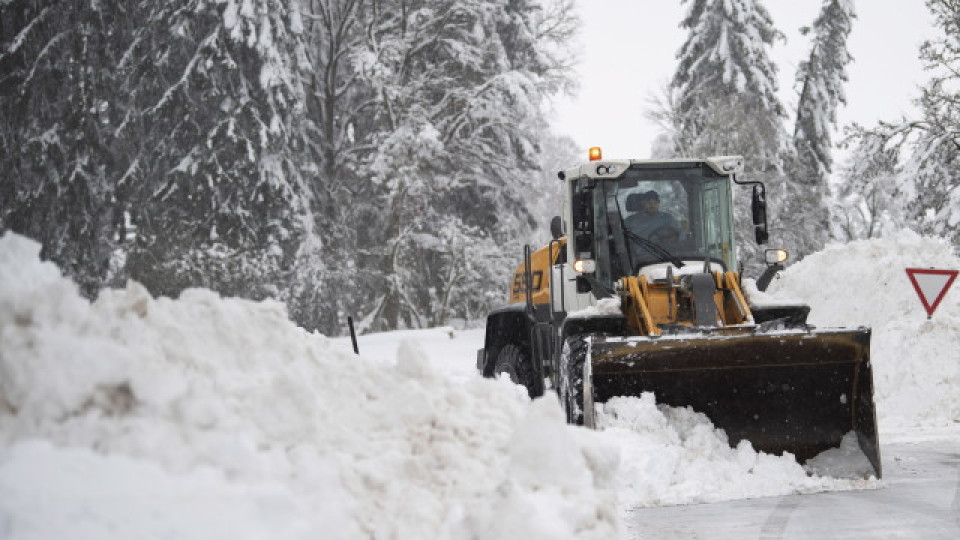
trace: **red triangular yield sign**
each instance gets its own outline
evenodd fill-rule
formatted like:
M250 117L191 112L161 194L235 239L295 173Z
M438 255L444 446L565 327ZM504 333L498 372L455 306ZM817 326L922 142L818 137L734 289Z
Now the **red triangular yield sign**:
M947 270L907 268L906 271L929 317L933 314L958 274L958 270Z

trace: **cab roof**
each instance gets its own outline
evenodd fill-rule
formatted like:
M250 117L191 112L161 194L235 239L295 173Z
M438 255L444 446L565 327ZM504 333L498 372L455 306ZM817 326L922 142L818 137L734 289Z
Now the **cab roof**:
M586 162L560 172L561 180L571 180L582 177L601 178L616 178L632 166L641 166L645 168L654 168L658 165L663 165L671 168L684 165L693 167L701 164L705 164L718 174L726 176L742 172L744 167L742 156L714 156L705 158L642 159L620 160L599 160Z

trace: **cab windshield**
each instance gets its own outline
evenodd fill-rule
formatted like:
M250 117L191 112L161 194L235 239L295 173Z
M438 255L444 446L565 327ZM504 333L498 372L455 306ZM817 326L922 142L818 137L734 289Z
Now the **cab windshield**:
M701 262L708 259L731 271L735 258L728 178L701 164L681 164L676 168L665 168L659 163L655 169L634 165L618 180L604 182L605 207L611 231L623 240L614 242L614 249L626 249L626 258L619 254L613 258L623 261L619 266L629 263L632 275L645 266L678 260L688 263ZM617 235L617 228L623 235Z

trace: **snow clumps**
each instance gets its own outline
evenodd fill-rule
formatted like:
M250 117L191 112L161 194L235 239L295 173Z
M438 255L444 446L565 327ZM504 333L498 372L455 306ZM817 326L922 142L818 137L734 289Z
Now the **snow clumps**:
M874 488L880 485L876 479L833 478L809 474L790 454L778 456L756 451L747 440L732 448L724 431L716 428L706 416L687 407L672 407L656 404L653 393L645 393L640 397L615 397L598 408L598 438L620 450L620 466L616 478L620 506L624 510L639 507L703 503L748 498L828 491Z
M0 239L0 537L331 538L613 538L619 529L612 478L618 463L613 449L586 440L587 432L566 426L555 397L530 402L508 383L478 378L456 382L434 368L415 343L404 343L394 359L355 357L342 345L289 323L281 303L224 299L207 290L186 290L179 299L153 298L136 282L123 290L105 291L91 304L50 263L40 262L38 244L9 232Z

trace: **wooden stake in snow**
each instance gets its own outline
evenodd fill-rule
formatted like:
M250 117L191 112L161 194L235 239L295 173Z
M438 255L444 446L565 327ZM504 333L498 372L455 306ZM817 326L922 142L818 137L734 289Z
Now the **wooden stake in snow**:
M352 344L355 354L359 355L357 339L353 320L352 316L348 316L347 319Z

